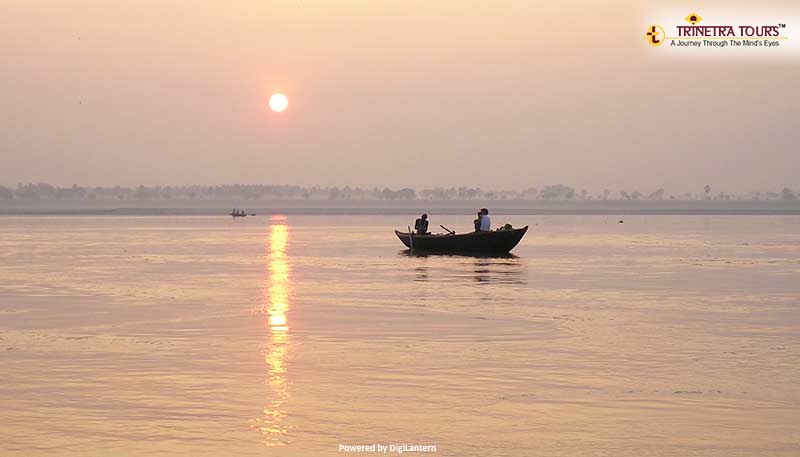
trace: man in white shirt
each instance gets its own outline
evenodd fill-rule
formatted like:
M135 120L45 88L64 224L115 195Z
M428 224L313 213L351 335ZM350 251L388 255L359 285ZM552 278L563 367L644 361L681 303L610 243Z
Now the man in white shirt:
M491 222L490 218L488 214L488 209L486 208L482 208L480 212L481 213L480 222L480 230L483 231L490 231L491 229Z

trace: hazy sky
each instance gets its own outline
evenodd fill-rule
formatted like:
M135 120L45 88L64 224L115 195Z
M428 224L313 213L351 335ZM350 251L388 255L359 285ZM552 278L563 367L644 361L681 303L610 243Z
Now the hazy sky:
M681 57L647 45L643 37L646 26L664 13L664 1L494 1L184 0L3 0L0 10L0 123L0 184L44 181L62 185L263 183L419 187L461 185L516 189L559 182L588 189L699 191L705 183L730 192L800 186L800 53L785 53L778 57ZM695 10L705 17L756 14L782 18L800 45L800 5L795 1L749 2L670 2L676 20ZM267 101L272 92L286 92L290 109L280 114L269 112Z

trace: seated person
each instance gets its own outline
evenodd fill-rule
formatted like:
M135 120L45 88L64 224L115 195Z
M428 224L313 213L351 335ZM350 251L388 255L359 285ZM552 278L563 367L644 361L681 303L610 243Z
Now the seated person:
M428 233L428 225L427 214L422 214L420 218L416 219L415 224L415 230L416 234L420 235L424 235Z
M479 211L477 214L478 218L473 221L474 223L475 232L477 232L481 230L481 219L482 213Z
M491 222L490 218L488 214L488 208L482 208L480 212L481 216L480 217L480 231L491 231Z

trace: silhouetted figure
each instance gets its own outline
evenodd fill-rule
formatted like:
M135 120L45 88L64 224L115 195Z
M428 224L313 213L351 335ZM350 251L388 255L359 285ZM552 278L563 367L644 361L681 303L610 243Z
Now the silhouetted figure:
M483 207L480 211L480 231L491 231L491 221L489 215L488 209Z
M422 214L420 218L416 219L415 224L415 230L417 235L423 235L427 234L428 230L428 225L427 214Z
M477 232L481 230L481 219L482 213L479 211L478 210L477 217L473 222L474 222L474 226L475 232Z

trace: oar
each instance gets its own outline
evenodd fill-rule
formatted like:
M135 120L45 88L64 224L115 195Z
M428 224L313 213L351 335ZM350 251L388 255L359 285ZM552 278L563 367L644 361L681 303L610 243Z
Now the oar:
M413 236L410 227L410 225L406 227L408 228L410 250L414 251L413 250Z
M447 231L450 235L454 235L455 233L455 231L451 230L444 226L440 224L440 227Z

